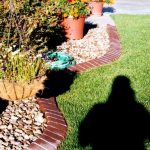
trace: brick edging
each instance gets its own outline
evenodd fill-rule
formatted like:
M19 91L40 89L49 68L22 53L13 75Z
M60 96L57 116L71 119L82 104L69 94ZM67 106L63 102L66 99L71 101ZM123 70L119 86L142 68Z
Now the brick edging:
M33 142L23 150L56 150L57 148L64 139L67 134L67 125L65 120L62 114L59 110L57 106L56 101L54 97L50 97L52 98L38 98L37 100L39 104L40 109L44 114L45 112L45 118L46 116L48 126L45 128L43 134L39 136L37 140Z
M69 70L77 72L82 72L94 67L96 67L110 63L114 61L121 56L122 50L121 46L120 39L119 35L118 35L116 27L108 24L107 26L109 37L110 43L110 47L107 53L103 56L99 58L93 59L83 63L81 63L68 67Z
M59 147L61 142L63 141L67 134L67 125L65 120L62 114L59 110L57 106L56 101L54 97L50 97L52 98L38 98L38 102L40 107L40 110L44 113L46 117L48 126L47 126L42 134L43 135L40 135L38 139L32 143L26 148L23 150L55 150ZM110 46L109 50L105 55L101 57L96 59L92 59L92 60L66 68L72 71L79 72L87 71L86 70L91 68L96 67L110 63L114 61L121 56L122 50L119 36L117 32L116 27L111 25L107 25L110 42Z

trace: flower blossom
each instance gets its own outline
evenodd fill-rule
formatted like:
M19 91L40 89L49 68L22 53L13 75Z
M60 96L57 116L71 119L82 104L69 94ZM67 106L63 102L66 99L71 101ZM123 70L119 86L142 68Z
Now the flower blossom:
M17 50L13 52L12 53L13 56L19 53L20 51L21 50Z
M6 69L7 68L3 65L1 68L2 71L5 71Z
M42 57L42 54L37 54L36 57Z

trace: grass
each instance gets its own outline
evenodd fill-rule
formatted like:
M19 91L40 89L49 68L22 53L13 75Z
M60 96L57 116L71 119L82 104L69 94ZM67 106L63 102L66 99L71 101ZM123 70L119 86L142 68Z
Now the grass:
M131 86L135 93L136 97L136 101L140 102L150 113L150 51L150 15L125 15L111 15L116 24L116 27L120 36L123 52L121 57L113 63L103 66L88 70L88 71L78 74L74 80L73 84L70 86L70 90L64 93L58 97L57 102L58 100L58 105L64 115L68 125L68 134L65 140L59 149L62 150L83 150L81 149L87 150L91 149L89 145L83 149L78 142L78 132L80 124L90 110L94 105L98 103L102 103L106 102L109 96L114 78L120 75L123 75L127 77L131 80ZM150 144L148 142L145 147L150 150Z

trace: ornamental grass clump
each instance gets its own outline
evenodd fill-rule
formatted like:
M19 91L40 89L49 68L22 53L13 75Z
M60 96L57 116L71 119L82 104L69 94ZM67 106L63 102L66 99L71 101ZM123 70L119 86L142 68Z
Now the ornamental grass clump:
M88 4L88 1L86 0L58 0L57 2L59 5L60 13L59 11L59 16L61 15L62 18L74 18L76 19L80 17L84 17L90 14L90 8Z
M31 50L28 48L24 48L18 49L13 51L13 50L15 46L14 44L12 47L7 48L3 47L3 45L4 44L0 43L0 62L1 66L0 71L0 79L17 81L22 82L30 82L30 79L38 75L44 74L46 68L44 68L46 61L44 56L43 58L44 53L38 53L35 51Z

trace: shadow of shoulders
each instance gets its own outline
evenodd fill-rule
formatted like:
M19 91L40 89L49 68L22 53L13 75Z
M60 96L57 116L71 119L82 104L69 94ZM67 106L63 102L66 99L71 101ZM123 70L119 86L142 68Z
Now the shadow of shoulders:
M147 110L140 104L135 101L134 97L134 93L130 86L128 78L121 76L120 76L116 78L112 87L112 91L106 103L104 104L96 104L89 112L86 117L81 124L79 131L79 140L80 144L84 147L88 145L92 145L92 149L95 150L145 150L144 143L145 139L150 139L150 116Z

